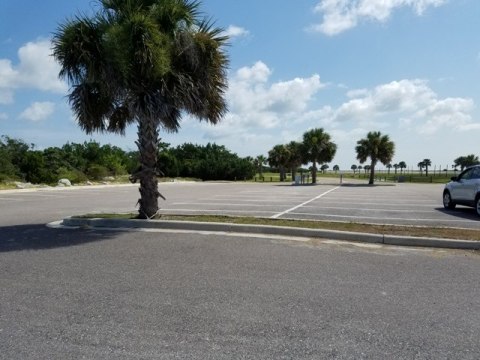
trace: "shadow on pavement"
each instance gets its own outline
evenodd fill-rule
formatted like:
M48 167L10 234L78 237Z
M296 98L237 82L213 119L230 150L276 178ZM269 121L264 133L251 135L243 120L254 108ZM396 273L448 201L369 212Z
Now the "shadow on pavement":
M478 216L473 208L467 207L457 207L456 209L452 210L448 210L442 207L439 207L434 209L438 211L447 215L452 216L463 219L466 219L474 221L480 221L480 217Z
M3 252L29 250L45 250L57 248L75 246L97 241L103 241L115 237L118 231L101 231L89 229L55 229L49 228L44 224L33 224L29 225L21 225L0 227L0 253Z

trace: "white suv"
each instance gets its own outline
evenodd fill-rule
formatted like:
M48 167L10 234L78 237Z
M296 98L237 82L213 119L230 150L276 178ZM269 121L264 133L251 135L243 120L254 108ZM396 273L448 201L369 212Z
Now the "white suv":
M443 194L443 204L446 209L454 209L457 204L474 207L478 216L480 216L480 165L476 165L468 168L459 174L458 176L452 177L450 182L446 184Z

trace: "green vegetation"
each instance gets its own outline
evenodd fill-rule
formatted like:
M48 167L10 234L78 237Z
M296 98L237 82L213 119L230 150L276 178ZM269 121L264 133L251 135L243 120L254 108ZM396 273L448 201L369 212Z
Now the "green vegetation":
M224 94L227 87L227 73L228 59L224 50L228 37L223 35L223 29L216 28L212 20L203 18L199 2L190 0L131 0L127 1L99 0L94 7L98 12L89 16L80 14L67 20L59 26L53 38L53 55L61 66L60 75L70 83L69 102L79 124L88 134L97 131L123 134L128 124L136 124L138 128L138 166L131 175L132 181L140 181L139 215L145 218L153 216L158 210L158 181L157 160L161 129L174 132L179 129L181 115L185 113L214 124L220 120L227 110ZM207 177L217 177L209 168L203 168L201 173ZM103 168L97 167L89 169L93 175L103 175ZM173 160L170 164L174 169L175 164Z
M281 144L275 145L268 153L268 162L270 166L276 169L280 172L280 181L286 181L286 169L290 169L293 181L297 170L301 164L305 164L312 163L311 171L312 175L312 184L316 184L317 174L317 164L321 166L323 174L329 166L324 163L332 160L336 152L337 146L330 139L330 135L321 128L315 128L304 133L302 142L300 143L293 141L285 145Z
M35 145L29 145L21 140L14 139L3 135L0 139L0 180L3 184L0 188L11 188L15 185L7 185L6 182L19 181L35 183L56 184L59 179L66 178L75 184L83 183L87 181L102 181L107 177L114 182L127 182L130 175L140 166L138 162L138 152L133 151L127 152L118 147L109 145L101 145L93 140L82 144L68 143L59 148L51 147L41 151L35 149ZM184 144L172 149L165 143L160 143L157 168L161 171L161 176L169 178L190 178L204 180L248 180L253 178L255 174L255 165L248 159L239 157L222 146L211 144L204 146L189 144Z

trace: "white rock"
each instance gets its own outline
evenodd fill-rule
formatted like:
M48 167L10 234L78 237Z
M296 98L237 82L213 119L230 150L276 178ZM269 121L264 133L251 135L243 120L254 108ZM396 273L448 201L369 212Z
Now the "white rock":
M58 182L58 186L66 186L68 187L73 185L71 184L70 180L63 178L65 179L60 179Z

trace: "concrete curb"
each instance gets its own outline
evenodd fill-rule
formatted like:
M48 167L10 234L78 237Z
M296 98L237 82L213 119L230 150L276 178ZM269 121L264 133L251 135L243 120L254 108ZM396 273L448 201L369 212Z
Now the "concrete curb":
M404 246L430 247L460 249L468 249L475 250L480 249L480 241L461 240L434 238L402 236L378 234L350 232L333 230L298 228L263 225L235 224L210 222L197 222L158 220L116 219L86 218L80 218L70 217L64 219L61 224L70 227L113 228L142 229L159 229L224 232L288 236L297 237L320 238L328 239Z

